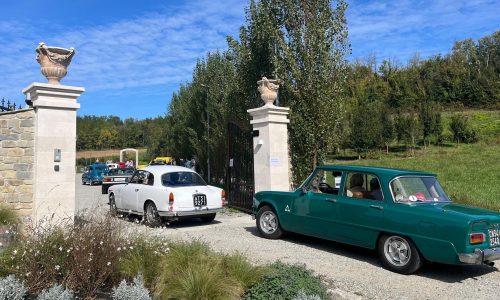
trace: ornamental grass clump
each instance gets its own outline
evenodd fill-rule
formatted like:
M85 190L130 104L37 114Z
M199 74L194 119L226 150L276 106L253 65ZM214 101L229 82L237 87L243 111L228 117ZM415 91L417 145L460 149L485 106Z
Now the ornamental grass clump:
M237 253L229 255L225 255L212 251L207 244L198 240L188 242L179 242L170 244L170 253L163 259L161 271L156 282L154 293L157 298L202 299L239 299L247 287L260 279L262 272L262 268L251 265L244 257Z
M168 253L170 249L166 240L159 238L152 239L152 238L147 239L141 237L129 240L128 239L127 243L117 248L117 255L121 256L121 259L119 263L119 270L122 276L130 280L138 274L142 274L144 280L145 286L151 289L154 286L155 280L159 272L160 264L164 256Z
M152 240L139 238L131 242L123 253L120 263L120 273L129 279L138 274L143 274L145 286L151 291L155 299L239 299L247 287L258 281L262 276L263 268L254 266L242 255L238 253L226 255L212 251L207 244L198 240L187 242L169 242L159 239Z

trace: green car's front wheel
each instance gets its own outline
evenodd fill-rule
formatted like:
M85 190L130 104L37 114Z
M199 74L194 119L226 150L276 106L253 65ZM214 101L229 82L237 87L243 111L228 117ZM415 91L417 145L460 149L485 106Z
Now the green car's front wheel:
M283 234L283 230L281 228L278 217L276 213L272 207L266 205L261 208L258 212L256 218L256 224L259 232L264 238L271 239L276 239L280 238Z
M379 239L378 246L378 250L380 258L385 268L398 273L407 275L415 272L423 265L423 260L418 250L414 244L409 238L397 235L384 235Z

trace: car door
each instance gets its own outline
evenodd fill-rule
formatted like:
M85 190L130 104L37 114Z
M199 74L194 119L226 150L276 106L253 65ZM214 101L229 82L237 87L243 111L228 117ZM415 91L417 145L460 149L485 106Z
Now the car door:
M137 170L131 178L128 184L123 187L121 191L121 204L123 207L122 209L126 211L137 211L138 192L139 192L143 184L144 178L144 172L146 171L141 170Z
M384 209L385 205L382 193L380 193L380 182L378 177L372 174L357 172L348 172L346 176L343 192L338 198L337 205L337 216L339 235L340 241L365 247L372 247L375 243L381 228L384 226Z
M304 234L335 240L337 236L336 219L336 215L338 196L334 191L334 185L333 171L321 169L317 169L310 178L308 182L302 186L302 190L294 200L290 209L291 219L290 217L291 231L298 232ZM328 187L324 184L329 182L328 177L332 177L331 181L333 185L328 184ZM322 184L326 188L319 188Z
M133 204L134 208L132 209L138 212L144 212L144 204L147 199L155 201L154 184L154 177L152 173L145 171L141 171L140 178L142 178L142 184L138 184L136 189L137 191L137 195L135 204Z

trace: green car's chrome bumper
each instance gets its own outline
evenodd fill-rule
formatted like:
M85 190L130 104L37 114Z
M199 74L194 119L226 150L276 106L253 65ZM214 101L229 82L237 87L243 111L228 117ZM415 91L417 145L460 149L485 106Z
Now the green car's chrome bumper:
M471 264L490 264L495 260L499 260L500 258L500 248L493 248L491 249L487 249L483 250L479 249L475 249L474 253L464 254L458 254L459 258L459 259L462 263Z

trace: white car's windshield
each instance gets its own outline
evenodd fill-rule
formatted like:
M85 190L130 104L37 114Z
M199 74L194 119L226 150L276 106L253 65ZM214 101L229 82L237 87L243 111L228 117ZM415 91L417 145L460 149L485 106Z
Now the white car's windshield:
M192 172L173 172L167 173L162 175L162 184L165 186L203 186L207 185L205 181L196 173Z
M391 190L395 202L450 202L450 200L435 177L425 176L413 176L409 177L403 177L397 178L391 182Z

